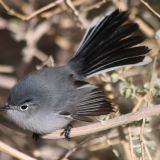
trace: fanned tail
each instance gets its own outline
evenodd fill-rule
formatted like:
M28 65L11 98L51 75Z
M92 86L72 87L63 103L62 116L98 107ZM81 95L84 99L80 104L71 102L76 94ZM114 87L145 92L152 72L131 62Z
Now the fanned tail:
M152 60L148 57L144 56L149 52L149 48L145 46L137 46L145 40L140 36L135 35L133 34L139 30L138 24L134 23L125 23L128 19L128 12L120 12L119 10L115 10L111 15L105 16L102 20L95 24L92 24L90 28L87 31L76 53L70 61L69 64L77 73L86 76L92 76L93 74L97 74L101 72L106 72L123 66L130 65L142 65L150 62Z

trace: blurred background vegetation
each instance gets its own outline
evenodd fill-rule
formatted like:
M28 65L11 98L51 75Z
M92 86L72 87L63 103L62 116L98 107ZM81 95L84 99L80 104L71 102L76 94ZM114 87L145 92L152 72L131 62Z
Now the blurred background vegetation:
M10 88L20 79L32 71L47 66L62 65L66 64L69 59L73 54L77 47L86 29L94 18L101 16L112 11L117 8L121 10L129 10L130 14L130 20L138 23L141 29L141 33L146 39L144 44L151 48L150 55L154 61L151 64L139 67L129 67L95 77L90 80L105 90L107 97L111 98L118 108L118 112L111 116L117 116L131 112L134 112L140 108L152 104L156 105L160 103L160 86L159 71L160 35L160 8L160 0L154 0L87 0L11 0L0 0L0 105L3 106ZM0 160L7 160L24 159L29 160L29 157L19 155L23 153L34 159L47 160L114 160L160 160L160 120L159 115L142 121L109 130L90 136L86 136L78 138L74 138L70 141L64 140L50 140L42 139L37 142L33 141L30 135L27 135L8 128L4 125L0 125ZM108 119L108 116L101 116L96 119L102 121ZM9 150L8 146L12 146L15 150ZM0 122L2 122L1 117L4 115L0 115ZM16 153L18 149L21 152Z

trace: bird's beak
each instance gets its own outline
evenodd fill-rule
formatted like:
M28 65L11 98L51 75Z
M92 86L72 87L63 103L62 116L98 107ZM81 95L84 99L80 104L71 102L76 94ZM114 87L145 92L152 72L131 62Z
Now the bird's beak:
M9 105L5 105L5 106L0 108L0 112L7 111L7 110L11 110L12 109Z

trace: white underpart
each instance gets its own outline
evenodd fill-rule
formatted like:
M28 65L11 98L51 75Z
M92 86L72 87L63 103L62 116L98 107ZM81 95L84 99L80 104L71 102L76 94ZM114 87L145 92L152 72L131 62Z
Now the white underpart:
M37 116L29 117L28 119L24 120L23 114L21 112L14 110L8 110L7 113L8 117L17 124L17 125L26 130L32 131L32 132L41 134L50 133L58 129L63 128L69 124L69 123L73 120L68 117L62 116L64 115L60 115L57 113L52 113L48 115L46 115L39 117L40 116L36 117Z

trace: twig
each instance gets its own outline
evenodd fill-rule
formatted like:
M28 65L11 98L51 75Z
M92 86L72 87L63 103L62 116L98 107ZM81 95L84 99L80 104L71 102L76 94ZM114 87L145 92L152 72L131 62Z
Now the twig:
M150 83L149 94L148 92L149 98L148 105L149 105L152 99L152 92L154 88L154 86L155 82L154 84L156 77L157 79L156 68L157 57L155 56L153 63L152 70L151 78Z
M25 15L23 15L10 8L3 0L0 0L0 3L4 9L8 12L8 14L16 17L22 20L25 20L26 19Z
M123 159L128 160L132 160L131 157L130 151L130 147L129 142L124 139L121 139L120 143L122 147L124 155L123 154Z
M5 65L0 65L0 73L13 73L15 71L13 66Z
M51 25L52 24L48 21L43 21L45 22L40 23L38 26L34 27L33 26L29 28L25 35L24 34L24 39L26 42L26 46L24 47L22 51L23 57L22 61L26 63L31 62L31 59L32 61L33 57L35 57L41 61L43 62L44 60L48 59L48 56L39 49L38 50L37 44L40 38L50 29Z
M64 0L58 0L56 1L55 1L39 9L33 13L26 17L26 20L29 20L38 15L56 6L62 3Z
M129 19L130 17L130 19L135 21L135 22L139 24L140 29L144 32L145 36L146 34L147 36L152 38L155 34L154 30L146 23L140 18L135 16L136 15L130 15ZM129 9L128 8L126 4L125 1L123 1L113 0L114 5L120 9L123 10Z
M128 131L129 139L130 148L131 158L132 160L136 159L134 157L136 156L134 156L133 143L132 137L131 128L129 127L127 127Z
M64 160L68 159L69 156L80 148L81 148L81 146L87 143L92 137L88 138L87 138L83 140L77 145L71 149L66 152L63 157L59 158L62 160Z
M48 10L51 9L56 6L62 3L64 0L58 0L51 3L41 8L29 15L24 15L19 13L12 9L2 0L0 0L0 3L2 6L8 13L9 14L18 18L19 19L24 20L22 21L26 21L30 20L35 17Z
M52 56L49 56L47 60L41 63L43 64L36 66L37 71L38 70L44 68L45 66L50 67L54 67L55 65L55 64L54 60Z
M138 121L149 116L151 116L155 115L160 114L160 105L155 105L157 106L148 107L144 109L142 109L136 112L127 114L126 115L122 115L118 117L113 118L103 122L104 123L99 122L85 126L81 127L73 128L71 132L71 137L75 137L79 136L92 134L98 132L113 128L123 125L128 124L135 121ZM58 130L50 134L45 135L41 138L52 139L56 139L65 138L63 137L65 136L60 134L64 131L62 129L60 130Z
M109 146L111 147L112 151L116 157L119 157L120 156L118 151L113 147L113 144L110 139L107 139L106 142L108 145Z
M64 1L66 5L71 11L76 19L79 23L83 29L87 28L87 25L82 18L79 13L79 12L75 7L71 0L64 0Z
M140 0L141 2L142 3L154 14L159 18L160 18L160 14L153 9L148 3L143 0Z
M144 147L146 154L148 158L148 160L152 160L152 158L148 148L147 145L144 145Z
M0 141L0 151L4 152L18 159L25 160L36 160L36 159L25 154L11 147L4 143L5 142Z
M142 97L137 97L136 99L138 100L137 104L133 107L132 112L133 112L137 111L140 107L142 103L146 97L146 96Z
M156 71L155 73L156 63L156 56L153 63L151 78L150 82L150 86L148 94L147 98L148 96L147 106L148 108L152 100L152 91L154 87L154 82L156 74L155 76ZM142 160L145 160L144 147L145 147L144 140L144 132L145 122L145 118L143 118L141 127L140 136L140 142L141 148ZM147 146L146 147L147 149Z
M156 151L154 155L154 159L153 157L154 160L159 160L160 158L160 143L158 143L157 146Z
M88 145L87 149L90 151L94 151L106 149L109 147L111 147L112 150L115 155L115 156L119 157L119 154L118 154L116 149L112 147L115 145L120 143L119 138L118 140L116 139L111 140L106 137L108 136L102 136L104 137L99 137L96 139L97 143L96 141L94 145L94 142Z
M66 11L67 11L68 7L66 5L62 6L60 9L60 7L56 7L55 9L51 11L47 11L41 14L41 17L45 18L49 18L53 16L57 15ZM76 6L80 6L80 5L85 3L87 1L85 0L75 0L71 2L75 5L74 6L78 7Z
M140 138L141 152L141 157L142 155L141 159L144 160L145 160L144 147L144 130L145 122L145 118L143 118L142 123L140 134Z
M134 22L138 23L139 26L141 31L146 35L151 38L154 37L155 33L156 32L152 29L154 28L152 28L145 22L144 22L141 18L137 17L132 18L132 17L129 19L136 21Z
M0 87L4 88L9 89L12 87L13 87L13 84L14 86L16 82L16 78L12 77L14 76L0 75Z
M122 10L127 10L128 8L126 1L112 0L113 3L116 7L121 9Z
M96 3L91 6L88 7L80 11L83 12L81 13L88 12L94 9L99 8L109 0L103 0L101 1Z

